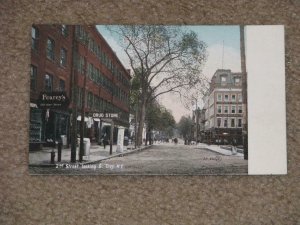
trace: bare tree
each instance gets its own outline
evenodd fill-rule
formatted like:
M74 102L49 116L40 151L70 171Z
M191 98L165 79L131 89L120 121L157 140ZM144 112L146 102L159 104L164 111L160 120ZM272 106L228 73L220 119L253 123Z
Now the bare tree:
M161 95L170 92L179 92L184 89L190 89L202 81L201 71L203 63L206 59L206 44L199 40L195 32L186 30L180 26L144 25L126 25L124 26L106 26L110 31L117 34L120 38L120 43L129 59L130 64L135 76L139 76L141 93L140 94L139 112L138 143L140 146L142 139L142 134L145 118L145 111L147 103Z
M204 76L201 77L203 77L201 81L196 84L190 89L187 90L187 89L181 91L180 94L180 99L184 107L189 110L194 110L195 106L198 108L201 108L200 105L201 100L205 94L209 91L210 85L209 79Z

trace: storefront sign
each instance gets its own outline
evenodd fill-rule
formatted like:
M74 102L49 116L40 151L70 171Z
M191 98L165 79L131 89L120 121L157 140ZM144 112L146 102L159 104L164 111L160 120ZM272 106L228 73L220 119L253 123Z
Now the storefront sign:
M93 113L92 116L94 118L119 118L119 114L117 113Z
M38 101L38 107L41 108L46 108L50 109L53 108L64 108L68 107L69 103L69 100L65 92L41 92Z

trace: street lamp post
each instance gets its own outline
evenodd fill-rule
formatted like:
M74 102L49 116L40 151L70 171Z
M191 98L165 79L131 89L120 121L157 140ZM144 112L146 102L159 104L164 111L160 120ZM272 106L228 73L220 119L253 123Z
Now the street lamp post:
M102 79L98 76L100 76L99 72L97 75L98 75L97 79L97 83L99 87L99 92L98 105L98 109L97 107L98 112L101 112L103 103L102 104L101 97L101 88L102 90L100 79ZM102 122L101 118L99 118L98 127L98 135L97 140L98 138L98 142L99 146L101 144L102 130Z
M77 74L76 70L77 64L77 43L78 45L76 38L76 26L73 26L73 32L72 51L72 104L72 118L71 137L71 161L72 163L76 162L76 157L77 139L77 97L78 99L77 92Z
M89 38L87 37L84 41L85 47L85 51L86 49L85 56L84 71L84 81L82 95L82 99L81 114L80 133L80 144L79 157L79 161L82 162L84 153L84 135L85 117L85 108L86 90L87 71L87 64L88 44Z

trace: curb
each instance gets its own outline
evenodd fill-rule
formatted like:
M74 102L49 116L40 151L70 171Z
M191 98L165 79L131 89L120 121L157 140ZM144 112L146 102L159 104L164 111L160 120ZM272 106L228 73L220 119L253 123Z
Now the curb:
M208 148L201 148L215 153L225 156L230 156L223 153L218 152Z
M84 165L91 164L103 161L111 158L118 157L123 157L123 156L138 152L146 149L150 147L152 147L152 145L147 145L149 146L144 146L130 151L128 152L124 152L115 154L102 159L80 163L77 162L75 163L66 162L69 164L75 164ZM32 167L56 167L57 164L66 164L63 162L57 162L54 164L30 164L27 166Z
M31 164L27 165L30 167L56 167L56 164L57 164L62 162L57 162L59 163L52 164Z
M129 152L124 152L113 155L99 160L89 161L90 162L81 163L81 165L85 165L99 162L112 158L117 157L124 157L122 156L127 155L137 152L144 150L152 146L153 145L147 145L149 146L144 146L136 149Z
M240 148L237 148L237 152L243 154L244 154L244 150ZM231 150L225 147L220 147L225 150L231 151Z
M197 146L196 149L203 149L208 150L212 152L213 152L226 156L232 156L230 155L229 155L222 153L219 152L208 148L207 146L203 147L201 147ZM226 148L222 147L220 147L220 148L229 152L233 152L232 151ZM238 148L237 153L244 154L242 150L242 153Z

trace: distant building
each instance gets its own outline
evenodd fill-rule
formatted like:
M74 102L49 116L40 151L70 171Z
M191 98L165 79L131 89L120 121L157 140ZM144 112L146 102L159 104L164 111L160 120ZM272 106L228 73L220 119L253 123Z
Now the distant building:
M33 25L31 35L31 54L30 77L30 142L32 145L37 144L44 144L50 141L58 141L63 134L69 144L70 140L71 119L74 115L78 118L77 126L79 127L80 114L82 107L83 90L85 90L85 103L84 107L86 124L85 135L93 141L97 141L102 128L110 123L104 119L100 129L100 119L91 118L92 113L97 112L117 113L121 116L115 122L115 126L129 127L129 108L130 72L122 64L114 52L99 32L95 26L37 25ZM41 92L54 93L52 92L63 91L70 100L69 106L64 109L47 109L38 107L38 100ZM77 106L77 114L72 115L72 108ZM83 84L86 75L86 85Z
M203 98L204 106L202 113L201 119L199 120L202 125L200 129L201 137L202 141L209 143L228 144L235 140L238 144L242 144L243 109L242 94L242 78L241 73L234 73L230 70L218 69L213 76L211 80L210 89Z
M199 142L203 142L204 131L205 117L205 109L202 107L198 107L198 109L193 110L192 115L193 125L192 129L193 133L193 135L192 139L195 141Z

